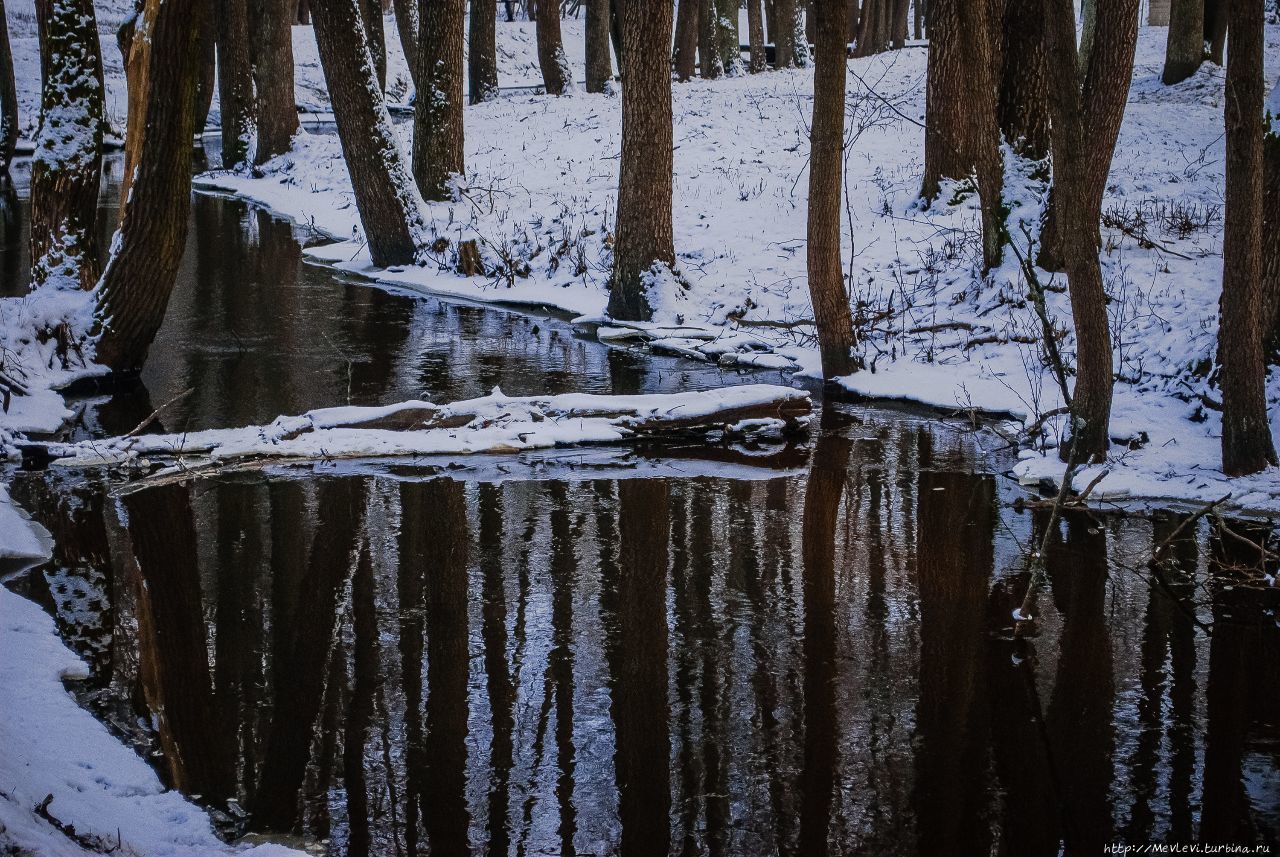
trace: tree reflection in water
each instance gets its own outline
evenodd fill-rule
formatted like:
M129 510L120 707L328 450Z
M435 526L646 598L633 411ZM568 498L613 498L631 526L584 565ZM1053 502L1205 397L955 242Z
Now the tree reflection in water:
M1032 634L1015 634L1011 614L1030 585L1021 545L1038 543L1047 521L1000 507L998 477L975 469L970 442L923 426L870 420L823 427L806 471L753 482L706 478L470 483L398 470L342 475L290 472L169 486L113 497L91 483L26 476L13 491L58 537L55 560L12 583L45 605L94 671L81 696L115 729L152 755L165 780L236 816L232 797L249 811L248 827L327 838L332 854L1003 854L1095 853L1108 841L1277 841L1277 633L1274 595L1239 586L1239 571L1262 532L1236 522L1227 533L1190 530L1169 546L1165 588L1152 586L1117 557L1165 542L1180 519L1067 515L1049 536L1045 588ZM1205 637L1170 595L1192 599L1214 635Z

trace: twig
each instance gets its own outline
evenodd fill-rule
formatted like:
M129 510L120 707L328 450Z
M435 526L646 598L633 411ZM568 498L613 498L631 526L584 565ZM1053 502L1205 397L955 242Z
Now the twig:
M194 387L181 392L164 403L157 408L136 427L123 437L130 438L138 436L158 419L161 414L168 408L189 395L195 391Z

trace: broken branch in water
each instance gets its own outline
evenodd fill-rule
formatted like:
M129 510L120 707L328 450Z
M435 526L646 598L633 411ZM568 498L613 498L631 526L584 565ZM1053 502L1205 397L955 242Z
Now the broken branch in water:
M268 425L170 435L138 435L46 447L55 464L65 466L126 465L145 476L159 468L207 470L252 460L310 460L518 452L562 446L696 438L700 440L781 440L806 433L812 405L807 391L772 385L748 385L687 393L627 396L571 394L557 396L509 397L496 390L489 396L448 405L410 401L384 407L342 407L318 410L294 417L280 417Z

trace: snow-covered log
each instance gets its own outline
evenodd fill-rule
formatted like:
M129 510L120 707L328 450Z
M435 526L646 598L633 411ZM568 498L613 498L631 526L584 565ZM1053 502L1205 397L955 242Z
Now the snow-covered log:
M135 435L70 444L51 444L45 448L56 466L127 465L144 474L157 468L177 467L187 471L255 460L298 460L520 452L551 447L661 439L734 439L779 440L806 432L812 406L808 392L775 385L748 385L685 393L624 396L569 394L553 396L509 397L497 390L485 397L444 405L421 401L408 401L384 407L341 407L316 410L297 416L280 417L267 425L179 434Z

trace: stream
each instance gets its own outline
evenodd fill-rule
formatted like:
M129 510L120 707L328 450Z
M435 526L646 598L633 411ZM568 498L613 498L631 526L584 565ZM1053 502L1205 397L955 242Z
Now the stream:
M104 472L10 471L12 496L55 536L54 558L4 581L51 613L65 642L91 666L75 696L154 766L162 779L209 809L224 837L267 834L335 855L434 854L1019 855L1096 854L1109 842L1280 842L1280 596L1234 585L1249 548L1233 533L1268 538L1259 523L1181 526L1187 510L1066 515L1056 523L1005 476L1014 458L997 434L924 414L827 401L808 443L754 458L729 450L643 450L597 459L560 450L474 462L364 461L274 467L122 493ZM164 325L138 383L75 399L70 439L126 433L166 401L157 429L172 432L244 425L324 406L470 398L500 387L508 394L672 392L787 378L605 347L561 320L453 303L339 277L302 259L305 231L237 200L196 194L185 261ZM0 255L6 295L26 289L26 200L8 200ZM102 219L114 224L120 166L109 160ZM1034 620L1015 631L1012 615L1034 585ZM1046 544L1044 579L1032 581L1028 555ZM1169 558L1158 582L1146 563L1162 543Z

